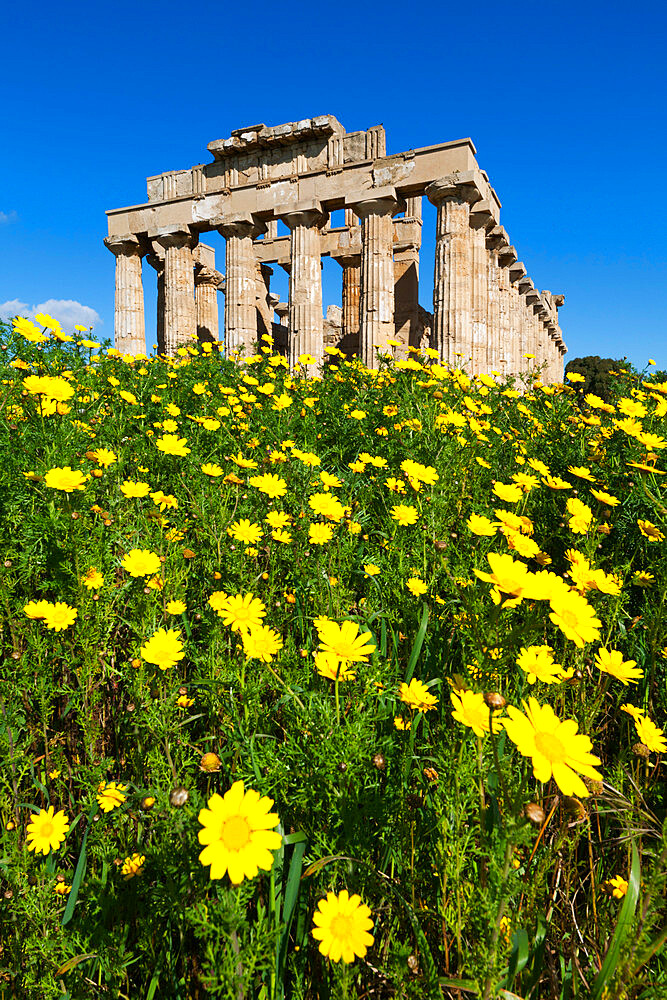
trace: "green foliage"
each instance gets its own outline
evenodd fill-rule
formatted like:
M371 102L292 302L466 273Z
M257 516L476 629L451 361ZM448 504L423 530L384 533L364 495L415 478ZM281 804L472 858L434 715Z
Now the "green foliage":
M583 394L592 393L609 402L614 392L614 376L610 373L617 372L622 369L629 370L631 367L627 359L616 360L597 356L587 356L570 360L565 367L565 375L576 374L582 375L585 379L581 389Z
M123 358L74 341L32 343L5 328L0 356L0 609L0 996L288 1000L380 998L659 996L667 987L664 895L667 865L663 757L640 746L628 702L661 726L667 704L665 618L667 575L664 442L667 385L618 363L582 358L567 367L587 377L571 387L467 378L418 355L370 371L332 356L318 378L288 372L269 346L239 365L193 346L174 359ZM554 779L541 784L506 730L481 737L451 716L457 692L497 693L518 709L531 696L589 736L604 780L565 791ZM283 839L271 868L235 886L200 863L199 812L237 781L274 800ZM483 579L492 553L507 554L535 575L545 568L588 602L601 622L594 639L579 645L558 626L549 600L529 596L510 604ZM328 892L356 892L372 911L374 945L350 965L329 962L312 938L313 912ZM226 626L209 599L219 592L259 597L283 647L267 662L246 658L240 633ZM350 667L356 678L330 680L315 668L322 616L369 631L375 651ZM30 816L52 805L70 818L66 840L45 857L27 850ZM516 658L529 645L549 645L563 672L556 684L530 683ZM141 649L159 628L179 630L185 657L165 670L147 661ZM595 664L600 645L637 662L643 676L628 686ZM76 621L59 631L25 613L28 602L42 600L77 609ZM121 562L133 547L157 553L161 569L148 577L131 577ZM66 467L84 474L83 488L68 493L48 485L47 473ZM130 479L175 499L164 510L153 497L127 498L119 488ZM437 702L429 711L410 707L403 684L421 681ZM317 517L309 500L317 493L339 496L343 517ZM285 479L286 495L272 500L249 481L267 472ZM126 785L119 807L104 813L97 798L101 782ZM591 514L584 531L575 530L567 504L576 497ZM170 432L187 441L187 455L168 454L156 444ZM289 514L289 543L278 538L266 517L278 511ZM233 536L241 518L262 527L254 546ZM330 523L333 540L320 546L308 538L311 523ZM33 376L54 376L67 399L48 397ZM391 514L400 503L416 509L416 524L402 526ZM123 866L135 853L146 859L135 876L124 878ZM493 535L475 534L471 514L490 519ZM515 500L500 500L496 484L521 486ZM614 898L610 878L628 879L626 899ZM639 426L621 423L628 408L640 408ZM582 403L591 391L605 401L603 408ZM325 488L321 473L337 476L341 485ZM201 471L208 462L222 467L220 477ZM93 568L103 575L101 586L88 586ZM115 453L105 465L99 448ZM413 597L415 579L427 589Z

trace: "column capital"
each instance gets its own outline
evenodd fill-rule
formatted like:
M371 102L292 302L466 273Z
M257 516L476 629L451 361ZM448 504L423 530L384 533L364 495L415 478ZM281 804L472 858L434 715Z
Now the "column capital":
M517 254L515 248L510 245L499 248L498 253L498 259L501 266L509 266L517 260Z
M552 295L552 300L554 305L556 309L560 309L564 305L565 301L565 294L559 294L557 295Z
M166 251L169 248L180 248L185 247L194 248L198 241L198 234L192 232L187 226L179 229L161 228L149 232L149 237L154 245L156 243Z
M233 215L223 216L210 220L214 226L226 239L232 237L244 238L248 237L255 238L261 233L265 231L265 225L250 213L242 213Z
M158 274L163 274L165 265L165 256L163 248L158 248L163 252L159 253L155 251L150 252L146 255L146 259L150 266L154 268Z
M534 284L528 275L524 273L524 274L517 282L517 286L520 294L524 295L530 290L534 288Z
M515 261L509 265L509 272L510 282L514 283L523 278L526 274L526 270L523 262Z
M371 188L345 196L345 209L351 208L360 219L372 214L393 216L406 209L405 201L397 195L396 189L390 185L376 188Z
M425 191L426 195L433 204L438 205L449 199L454 199L474 204L485 199L491 203L492 199L486 197L490 192L490 187L480 170L469 170L467 171L459 171L445 176L434 181L427 186Z
M116 257L120 255L131 256L143 256L145 252L144 246L137 236L133 234L127 234L120 237L106 237L104 240L105 245Z
M328 218L328 213L322 209L321 203L317 200L309 200L286 205L275 207L275 213L291 230L298 226L304 226L321 228Z
M224 290L225 283L225 279L223 275L215 269L196 263L194 277L195 286L207 285L215 287L217 289Z
M475 229L485 229L487 233L493 230L497 224L498 220L497 216L498 212L496 205L487 199L476 202L471 208L470 213L470 225Z
M540 302L540 294L538 290L534 286L530 288L526 291L526 302L529 304L534 305Z
M503 226L496 225L486 234L486 245L488 249L499 250L510 245L509 237Z

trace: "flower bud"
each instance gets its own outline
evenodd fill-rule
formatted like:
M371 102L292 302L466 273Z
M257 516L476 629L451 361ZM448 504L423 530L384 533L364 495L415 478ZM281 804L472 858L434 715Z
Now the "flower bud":
M530 802L524 806L524 814L530 822L537 826L541 826L545 820L545 811L538 803Z
M650 755L650 751L648 747L641 742L637 742L632 746L632 750L635 755L643 759L648 759Z
M372 763L375 768L380 771L386 771L387 762L385 756L381 753L375 753L372 758Z
M484 694L484 701L487 707L493 711L501 711L506 705L506 700L500 693L494 692L488 692Z
M176 808L180 808L185 805L189 797L189 792L183 786L179 786L172 789L170 793L169 800L172 807Z
M201 757L200 764L200 768L203 772L212 773L219 771L221 766L221 761L218 755L213 752L207 752Z
M141 805L144 810L148 810L152 809L155 804L155 798L151 796L147 796L142 799Z

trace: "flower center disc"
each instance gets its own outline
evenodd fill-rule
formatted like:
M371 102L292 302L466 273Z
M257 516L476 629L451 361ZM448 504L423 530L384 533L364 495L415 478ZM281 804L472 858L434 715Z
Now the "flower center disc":
M331 934L339 940L344 940L349 938L352 932L352 926L350 918L341 914L337 914L332 921L330 926Z
M42 826L40 831L42 837L49 838L53 835L54 829L53 823L49 822L45 822Z
M248 822L244 817L237 815L229 818L223 825L220 838L229 850L237 851L244 847L249 843L250 837L250 828Z
M566 754L562 743L559 738L550 733L538 732L535 737L535 745L537 750L550 761L555 761L560 762L564 761Z

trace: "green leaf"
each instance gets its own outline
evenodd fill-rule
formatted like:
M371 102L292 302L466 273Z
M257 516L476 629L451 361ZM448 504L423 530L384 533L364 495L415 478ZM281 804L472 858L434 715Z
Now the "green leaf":
M64 914L61 922L61 926L66 926L72 918L83 878L85 874L86 866L86 851L88 835L90 830L93 817L97 811L97 804L95 803L89 812L87 819L87 827L84 834L77 864L72 884Z
M426 634L429 616L429 611L428 606L424 605L420 626L412 648L408 664L405 678L405 682L409 684L419 657Z
M631 847L632 851L632 860L627 892L622 906L617 925L611 940L602 966L591 987L591 1000L600 1000L605 988L610 986L614 976L622 947L630 931L633 921L639 895L640 879L640 859L636 844L633 840Z
M289 835L290 842L294 844L284 896L282 928L276 958L276 977L279 990L284 994L284 985L285 971L290 932L300 888L302 867L306 846L306 838L304 833ZM285 843L289 842L285 837Z

